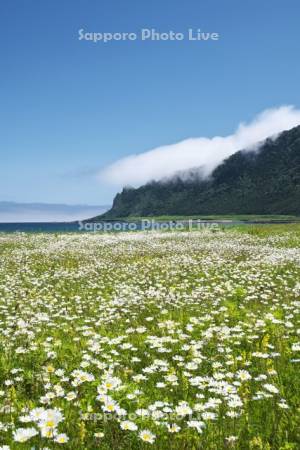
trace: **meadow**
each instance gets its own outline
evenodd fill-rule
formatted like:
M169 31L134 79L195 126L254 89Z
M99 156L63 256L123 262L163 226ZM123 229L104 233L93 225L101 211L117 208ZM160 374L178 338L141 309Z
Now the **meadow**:
M0 449L88 449L119 450L155 449L164 450L220 450L231 449L272 450L298 450L300 444L300 225L263 225L212 231L171 232L31 234L0 234Z

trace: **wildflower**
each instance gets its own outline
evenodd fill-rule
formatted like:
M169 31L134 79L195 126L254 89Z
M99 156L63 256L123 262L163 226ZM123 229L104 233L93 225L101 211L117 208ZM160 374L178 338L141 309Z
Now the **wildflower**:
M191 420L187 422L188 427L192 428L196 428L198 432L198 433L202 433L203 431L204 426L205 428L205 423L201 421L195 420Z
M19 428L15 430L13 434L13 437L16 442L25 442L27 441L38 434L38 431L34 428Z
M216 414L212 412L206 412L202 413L202 418L205 420L215 420L216 418Z
M95 378L94 375L84 371L78 370L77 370L73 372L74 379L72 384L81 384L81 383L94 381Z
M300 342L296 343L295 342L292 346L292 351L296 351L294 352L300 351Z
M142 441L152 444L154 443L156 436L150 431L146 429L141 431L140 430L139 436Z
M32 420L30 416L31 415L27 415L25 416L21 416L19 417L19 421L23 423L27 423L32 422Z
M281 409L289 409L289 407L287 403L283 400L279 402L278 405Z
M113 390L120 386L121 385L121 381L119 378L115 377L109 377L105 378L104 382L102 386L103 386L105 390Z
M247 381L251 379L252 378L248 371L244 370L239 370L236 375L238 376L236 377L242 381Z
M243 404L240 398L236 396L235 396L230 399L229 398L228 405L229 407L234 409L237 408L242 407L243 405Z
M238 411L231 410L229 411L228 412L227 410L226 415L231 418L236 418L240 416L240 413L236 412Z
M69 441L69 439L67 435L63 433L56 435L54 439L54 441L60 444L63 444Z
M276 386L275 386L271 384L264 384L263 386L265 390L266 390L271 393L276 394L280 393L279 392L279 391Z
M225 438L225 440L230 444L235 442L239 439L237 438L239 437L232 435Z
M56 432L56 429L53 427L47 427L42 424L40 426L40 432L42 437L49 438L53 438Z
M126 430L134 431L138 429L137 425L134 422L127 420L122 422L121 423L120 425L121 429Z
M102 439L104 437L104 433L102 432L95 432L94 434L95 438L100 439Z
M186 415L191 415L193 411L186 402L183 402L179 404L175 409L176 414L181 417L188 416Z
M110 412L115 412L118 407L118 406L117 402L110 398L107 398L103 406L102 407L103 411Z
M171 433L176 433L180 431L181 427L176 424L167 424L168 431Z
M72 391L68 392L65 396L65 397L67 401L71 401L75 399L77 396L76 392Z

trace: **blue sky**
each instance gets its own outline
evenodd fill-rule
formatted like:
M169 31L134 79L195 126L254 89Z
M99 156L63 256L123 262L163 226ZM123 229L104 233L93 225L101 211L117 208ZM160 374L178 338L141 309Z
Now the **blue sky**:
M258 113L267 108L290 104L300 107L300 65L299 54L300 38L299 34L300 4L298 0L250 0L201 0L142 0L1 0L0 7L1 26L0 47L1 59L0 82L1 95L0 110L0 201L65 203L76 204L109 204L118 188L96 178L97 172L122 157L191 137L231 134L241 121L249 121ZM172 30L185 33L189 27L220 33L220 40L216 42L143 42L139 40L131 42L92 43L78 40L79 28L97 32L138 32L142 28L155 28L161 31Z

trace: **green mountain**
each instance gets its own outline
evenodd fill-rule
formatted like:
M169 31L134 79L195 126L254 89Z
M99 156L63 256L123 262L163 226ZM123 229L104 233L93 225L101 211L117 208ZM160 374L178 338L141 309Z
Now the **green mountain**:
M180 176L174 176L171 180L149 183L136 189L130 188L124 188L122 192L116 195L111 209L101 217L107 219L134 216L218 214L285 214L300 215L300 126L284 132L277 138L267 140L255 151L239 151L228 158L214 170L210 177L206 179L201 178L201 170L196 168Z

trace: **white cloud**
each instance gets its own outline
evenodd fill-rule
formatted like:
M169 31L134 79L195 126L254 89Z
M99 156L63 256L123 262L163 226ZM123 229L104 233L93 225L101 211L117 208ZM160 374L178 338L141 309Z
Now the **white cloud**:
M204 175L209 175L215 167L232 154L239 150L252 148L258 143L285 130L290 129L300 124L300 111L292 106L282 106L282 107L266 110L257 116L249 124L241 123L233 134L225 137L218 136L211 138L200 137L187 139L174 144L158 147L140 154L134 154L119 160L102 170L99 175L101 180L119 186L130 185L136 187L152 180L159 180L173 175L174 173L196 167L202 167Z

